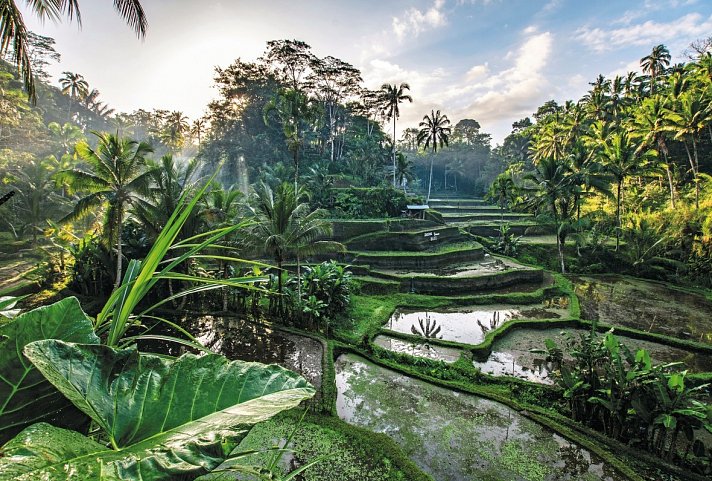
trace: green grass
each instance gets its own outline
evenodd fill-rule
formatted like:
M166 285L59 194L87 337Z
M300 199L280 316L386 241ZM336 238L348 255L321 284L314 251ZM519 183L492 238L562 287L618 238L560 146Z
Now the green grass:
M436 249L424 251L349 251L349 254L378 257L411 257L415 256L422 257L436 256L448 253L457 252L467 252L476 249L483 249L482 245L476 242L461 242L452 244L438 245Z

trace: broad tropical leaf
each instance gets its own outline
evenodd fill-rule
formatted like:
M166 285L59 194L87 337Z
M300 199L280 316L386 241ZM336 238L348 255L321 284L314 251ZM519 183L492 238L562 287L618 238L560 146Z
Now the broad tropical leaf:
M56 417L58 412L72 406L22 354L23 348L29 343L40 340L55 338L73 342L90 343L98 343L99 339L94 334L92 322L82 310L76 298L70 297L51 305L32 310L16 317L11 321L0 325L0 445L31 424Z
M53 479L152 480L188 479L209 472L224 460L255 423L262 421L313 396L314 390L302 377L279 366L228 360L222 356L213 354L199 357L188 353L175 360L140 353L134 349L115 350L103 345L80 345L51 340L33 343L25 348L26 354L44 375L78 407L104 429L114 449L104 447L74 433L44 425L37 425L27 429L6 445L0 457L0 478L18 480Z

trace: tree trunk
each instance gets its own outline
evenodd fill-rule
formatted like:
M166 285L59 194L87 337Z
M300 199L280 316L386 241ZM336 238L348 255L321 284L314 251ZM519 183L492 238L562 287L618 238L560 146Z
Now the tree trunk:
M622 178L617 183L617 195L616 218L616 226L617 224L616 233L616 251L620 250L619 249L620 240L621 222L621 202L622 182Z
M393 144L392 148L393 164L393 184L394 190L396 187L396 117L394 114L393 121Z
M665 168L669 186L670 194L670 200L671 208L675 210L675 194L674 183L671 170L667 164L667 157L665 154L666 163Z
M279 316L283 315L283 291L282 268L282 260L280 257L277 261L278 272L277 270L278 278L278 292L277 311Z
M433 165L434 159L435 158L431 157L430 169L429 178L428 189L428 193L426 201L426 204L428 204L430 199L432 182L433 172Z
M300 256L298 252L297 254L297 281L298 299L302 300L301 299L301 273Z
M227 286L223 286L221 290L222 290L222 311L224 312L228 310L228 294L229 294ZM223 279L228 279L228 266L226 262L222 261L222 273Z
M298 148L299 150L298 143L295 147L293 157L294 165L295 169L294 178L294 185L295 195L297 194L298 188L299 163L299 155Z
M693 169L695 185L695 200L696 210L699 210L699 194L700 190L699 185L699 164L697 146L697 142L693 133L692 137L694 157L694 162Z
M693 174L694 181L696 185L696 208L699 208L699 187L697 170L695 160L693 157L688 145L686 141L683 141L686 150ZM695 158L696 156L696 142L693 134L692 138L695 151Z
M117 217L117 271L114 289L116 289L120 286L122 273L122 206L120 201L117 208Z
M561 237L560 232L557 231L556 235L557 241L557 246L559 258L560 263L561 273L564 274L566 273L565 269L565 265L563 249L563 244L565 240L562 241ZM560 225L559 227L558 231L559 229L560 231Z

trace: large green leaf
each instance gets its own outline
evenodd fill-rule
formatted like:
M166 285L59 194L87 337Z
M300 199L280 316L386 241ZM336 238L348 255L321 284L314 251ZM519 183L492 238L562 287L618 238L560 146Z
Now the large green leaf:
M79 345L55 341L40 341L25 347L26 355L76 406L92 417L107 432L114 449L103 446L75 433L42 424L29 427L5 446L0 454L0 479L28 480L41 479L152 480L189 479L209 471L219 465L246 434L250 426L313 396L315 390L300 376L279 366L228 360L215 354L198 357L188 353L175 360L139 353L134 349L117 350L101 345Z
M71 405L22 354L23 349L29 342L55 338L73 342L90 343L98 343L91 321L82 310L76 298L70 297L49 306L38 308L20 315L9 322L0 325L0 445L18 432L35 422L57 418L57 414ZM68 421L76 421L78 416L68 417L60 416ZM55 419L61 423L63 419ZM72 423L64 423L65 427Z

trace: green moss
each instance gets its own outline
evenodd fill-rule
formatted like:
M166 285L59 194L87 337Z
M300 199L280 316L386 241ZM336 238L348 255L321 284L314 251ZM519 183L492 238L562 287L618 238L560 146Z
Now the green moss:
M303 473L303 481L433 481L430 477L418 469L389 437L349 425L337 418L326 416L307 415L299 424L301 413L292 411L255 426L235 451L262 450L269 446L283 445L286 438L294 431L295 433L290 446L294 451L294 458L299 466L319 457L326 456L325 460L312 466ZM261 453L243 458L238 462L244 465L265 465L271 453ZM286 470L282 465L281 472Z

